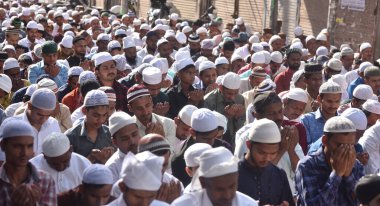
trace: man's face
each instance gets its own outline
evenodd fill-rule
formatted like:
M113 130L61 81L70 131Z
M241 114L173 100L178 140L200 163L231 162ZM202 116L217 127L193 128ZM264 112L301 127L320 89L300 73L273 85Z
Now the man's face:
M236 193L238 185L238 173L236 172L216 177L210 178L205 178L201 177L200 179L202 187L206 190L207 194L210 199L211 203L215 206L219 206L232 205L232 202L236 195Z
M91 28L96 29L100 28L100 24L99 20L95 19L92 21L91 20L90 26L91 24Z
M284 105L284 115L291 120L297 119L299 116L303 114L306 107L306 103L294 100L292 100L288 99L286 103Z
M200 42L189 42L189 46L191 51L195 52L199 52L201 48Z
M235 73L237 73L240 69L246 65L245 61L241 59L238 59L234 61L231 64L231 71Z
M316 40L314 39L309 40L306 45L306 46L310 54L315 54L318 47L318 44Z
M19 83L20 80L21 82L20 69L21 68L11 68L13 69L9 69L3 72L10 77L12 81L12 85L15 86Z
M83 185L82 188L82 192L81 192L83 196L83 202L87 204L84 205L91 206L96 206L105 205L107 204L109 200L112 187L112 184L108 185L105 185L99 188L91 187L86 187L85 189Z
M341 98L341 94L323 94L323 96L322 98L319 94L318 99L318 100L321 105L322 112L324 112L330 115L335 115L340 105Z
M259 86L260 83L266 79L265 77L260 77L251 75L249 78L250 79L250 83L252 87L253 88Z
M27 35L29 40L33 42L35 41L38 33L38 30L36 29L27 29Z
M50 54L46 54L42 53L42 56L45 64L48 65L55 65L57 60L57 53Z
M15 34L8 34L6 35L6 39L8 43L9 44L15 46L19 43L18 42L20 39L19 35Z
M31 103L29 103L28 108L28 118L31 123L32 124L41 125L45 123L48 119L54 112L54 110L45 110L39 109L31 105Z
M181 81L182 82L188 84L193 84L193 83L195 79L195 77L197 73L197 71L195 67L191 67L183 70L180 70L177 74Z
M115 80L117 72L116 66L114 61L108 61L103 63L102 63L98 69L96 70L96 74L101 81L112 82Z
M102 23L102 24L107 25L109 24L109 17L107 16L103 16L101 17Z
M73 49L72 48L68 48L64 47L61 45L61 49L62 53L66 55L66 56L70 56L73 52Z
M219 88L223 96L225 102L234 102L235 99L239 92L239 89L229 89L222 86Z
M234 51L232 50L233 51L229 50L224 50L223 48L223 56L227 58L228 59L230 59L233 54Z
M212 146L213 145L215 140L218 135L218 129L216 129L207 133L197 134L193 133L193 136L195 136L195 142L198 143L204 143L208 144Z
M365 83L369 85L369 87L370 85L375 94L377 94L377 93L380 89L380 76L374 76L370 77L365 77Z
M307 87L309 91L312 90L318 91L320 87L322 84L322 75L321 73L317 73L315 74L311 74L307 79L305 76L305 82Z
M68 82L68 83L71 88L75 88L79 86L78 82L79 80L79 76L70 76Z
M124 49L124 51L126 58L135 59L137 55L137 52L136 47L132 47Z
M288 55L287 61L289 68L293 70L298 70L300 65L301 57L302 57L301 54L297 53L292 53L292 55L291 53L289 57Z
M378 194L373 198L372 199L369 203L368 206L380 206L380 194Z
M7 163L16 167L25 167L28 163L29 161L34 155L33 147L34 141L33 137L27 136L21 136L19 137L14 137L4 140L1 141L1 147L4 152L5 152L6 156L6 161Z
M153 36L152 36L146 40L147 46L150 50L154 50L154 52L157 48L157 42L159 39L159 37L155 35Z
M48 157L44 155L44 157L49 166L55 170L59 172L63 171L70 166L71 154L71 149L64 154L60 156L56 157Z
M226 74L229 70L229 64L220 64L222 65L218 65L217 68L217 75L220 76Z
M204 86L207 87L207 86L212 84L216 82L217 74L216 68L210 68L212 69L207 69L202 71L200 75L200 79L202 80Z
M352 132L348 133L335 133L329 138L328 138L325 136L324 135L322 141L327 151L328 155L332 155L337 150L339 146L346 144L351 145L349 146L354 146L356 142L356 132Z
M64 21L64 18L62 17L56 17L55 20L58 26L59 24L59 26L63 25Z
M380 115L375 113L370 113L367 117L367 122L368 120L367 124L369 128L371 126L375 124L376 124L377 120L378 120L380 119Z
M117 131L113 136L113 142L125 155L129 152L136 154L137 152L138 141L139 141L141 137L140 135L136 124L130 124Z
M104 40L100 40L96 42L96 44L98 47L98 52L108 51L107 50L107 46L109 42L110 41Z
M276 157L280 148L279 144L278 143L274 144L256 143L251 143L252 147L251 145L250 153L252 160L255 166L262 168L268 166Z
M153 106L153 104L151 96L143 96L132 101L128 106L129 110L134 113L138 120L144 125L146 125L151 122L152 118Z
M208 58L212 57L212 49L201 49L201 53L203 57L204 56Z
M272 42L271 46L272 46L273 51L280 51L283 46L283 42L280 38L279 40L277 40L273 42Z
M85 108L83 109L86 116L86 124L91 127L96 128L100 128L106 121L108 117L109 106L108 105L106 106L98 106L88 109Z
M162 58L166 58L170 57L170 55L173 51L173 50L169 43L165 43L161 44L158 48L158 51L159 53Z
M283 106L281 102L276 102L278 103L273 103L265 107L263 116L262 117L260 116L258 117L259 119L264 118L266 118L275 122L279 128L281 127L283 119L283 114L284 116L283 110Z
M372 48L368 48L364 49L361 53L361 54L363 61L370 61L372 57L372 52L373 52Z
M129 188L124 191L123 190L124 198L129 206L147 206L151 205L152 201L156 198L157 191L153 191L139 190L131 189ZM122 181L120 184L124 184Z
M86 42L85 40L81 40L77 42L73 45L73 48L76 55L82 56L84 57L86 53Z
M145 84L144 84L147 89L148 89L151 96L154 97L158 96L161 90L161 83L155 85Z
M345 69L346 68L351 69L354 61L354 54L351 55L347 56L344 56L340 58L340 59Z
M175 118L176 130L176 137L181 140L185 140L191 136L191 135L190 131L191 127L187 125L178 117Z

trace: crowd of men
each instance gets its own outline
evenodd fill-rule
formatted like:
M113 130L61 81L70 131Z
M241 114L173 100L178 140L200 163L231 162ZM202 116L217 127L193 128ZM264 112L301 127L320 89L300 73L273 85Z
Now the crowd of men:
M89 10L81 6L75 8L41 4L22 1L0 1L0 141L0 205L87 205L146 206L150 205L199 206L313 205L344 206L359 205L380 206L380 60L375 61L371 43L330 45L328 32L325 28L316 36L304 34L301 27L296 27L293 34L275 33L270 29L258 30L247 25L241 17L229 23L217 17L207 22L200 20L190 22L182 20L178 14L172 12L167 19L155 19L151 22L131 12L121 15L121 6L113 6L109 11Z

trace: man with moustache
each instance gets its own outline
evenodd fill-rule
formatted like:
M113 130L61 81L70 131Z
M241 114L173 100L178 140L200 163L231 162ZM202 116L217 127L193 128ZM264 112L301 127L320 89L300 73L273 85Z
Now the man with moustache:
M302 55L302 53L299 49L293 48L295 49L291 49L287 50L286 55L285 62L288 66L288 68L284 71L277 75L274 81L276 84L276 93L279 94L280 92L289 90L290 86L290 82L293 75L299 68Z
M80 66L85 69L88 70L90 65L88 64L91 63L87 60L85 60L86 50L86 41L84 37L80 36L76 36L73 40L73 47L74 53L70 56L67 58L68 64L69 62L70 67L76 66Z

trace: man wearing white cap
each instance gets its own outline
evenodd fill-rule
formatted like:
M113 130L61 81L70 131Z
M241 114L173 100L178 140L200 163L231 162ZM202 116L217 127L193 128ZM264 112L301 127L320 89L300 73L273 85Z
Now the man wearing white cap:
M127 60L127 62L132 68L133 69L141 65L142 63L142 57L137 55L137 52L135 42L132 37L126 37L124 38L123 39L123 47L125 56Z
M368 123L367 128L371 127L377 123L377 122L380 118L380 104L376 98L376 100L370 99L369 99L361 106L361 110L365 113L368 120Z
M35 134L34 130L30 124L22 120L11 117L2 123L0 130L0 135L2 139L0 143L2 151L5 153L5 163L0 168L0 172L1 176L0 181L0 205L56 205L57 203L55 184L51 176L38 169L28 161L33 157L34 153L33 149Z
M159 190L162 184L162 167L164 159L163 157L159 157L155 155L148 151L134 155L130 153L126 156L123 164L122 177L123 181L118 184L122 193L118 198L109 204L109 206L126 206L128 203L128 206L147 206L151 205L164 206L168 204L161 201L155 200Z
M352 195L354 190L355 185L360 178L364 175L363 168L360 163L356 159L356 153L354 147L356 140L356 128L352 121L344 117L337 116L329 119L324 126L322 139L323 147L314 153L301 160L296 171L296 185L298 201L298 205L358 205L358 200Z
M95 55L95 73L101 86L108 86L113 88L116 94L116 110L127 111L127 102L126 98L127 94L127 88L123 85L116 81L116 77L117 71L115 61L113 60L111 55L107 52L102 52Z
M199 77L201 81L197 84L196 83L195 88L200 89L201 89L206 92L204 93L206 94L218 88L218 84L216 84L216 80L217 76L216 66L212 61L206 60L207 61L202 61L199 66Z
M360 46L359 50L360 52L360 58L362 61L363 62L368 61L372 61L373 50L371 44L367 42L363 42Z
M230 64L227 58L223 57L218 57L217 59L216 57L215 63L217 71L217 76L225 75L229 70Z
M26 30L27 36L24 38L20 40L19 45L21 41L22 43L20 44L24 44L28 45L28 49L31 50L33 50L34 46L41 43L36 37L37 37L38 30L38 26L37 22L33 21L29 21L26 26Z
M20 66L18 62L15 58L8 58L4 63L3 68L4 74L11 78L12 82L12 87L11 92L12 90L12 94L18 90L22 88L30 85L30 83L26 80L21 78L20 71Z
M303 89L297 88L293 88L288 91L283 97L284 111L284 117L287 119L299 122L299 118L304 112L308 101L308 97L306 93Z
M238 191L239 191L253 198L258 200L260 205L295 205L285 172L277 167L272 162L276 157L280 149L280 144L282 136L278 127L274 121L264 118L263 119L255 120L251 129L246 143L247 145L247 152L243 161L239 162L239 172Z
M246 92L251 92L252 90L253 89L259 86L261 82L265 80L267 76L266 71L263 67L259 66L254 66L256 67L251 68L251 73L248 78L245 78L241 80L241 84L240 86L239 93L242 94Z
M359 68L350 72L349 71L346 75L345 74L346 80L349 85L347 89L348 95L349 93L349 98L352 98L353 91L357 86L358 85L363 84L365 83L364 74L365 70L368 68L373 66L373 64L369 62L362 62L359 67ZM373 73L376 74L376 72ZM375 80L374 84L376 82ZM374 71L376 71L375 69Z
M192 57L194 59L192 60L197 59L201 56L207 57L207 59L213 62L214 62L216 58L212 53L214 46L214 40L212 39L203 39L205 40L201 41L201 51Z
M141 137L138 131L138 128L135 119L129 115L123 112L115 112L109 119L109 126L113 144L119 149L109 158L105 164L111 171L113 175L113 181L115 182L120 179L120 175L122 170L122 166L124 158L129 152L136 154L137 152L137 148L138 142Z
M354 90L352 99L347 103L342 105L339 107L337 112L340 114L344 112L346 109L351 108L361 108L361 107L367 100L372 98L374 94L372 89L369 85L363 84L359 85L354 89Z
M85 59L86 51L86 41L84 37L80 36L77 36L73 38L72 42L73 46L72 46L74 53L66 59L71 67L76 66L81 66L81 67L86 69L87 71L89 68L89 61Z
M84 120L80 123L75 125L71 128L65 132L69 139L71 144L73 147L73 151L88 158L92 162L100 162L104 164L113 153L113 147L111 140L111 136L108 127L104 125L105 121L107 120L109 107L109 101L107 96L104 91L98 90L92 90L86 94L83 105L82 112L86 115Z
M145 47L138 52L137 54L142 60L146 55L150 54L154 56L157 55L157 44L160 37L157 31L150 31L146 33L146 43Z
M241 17L237 17L239 18L235 19L235 24L237 25L240 32L245 32L250 35L252 34L252 30L249 25L246 25L243 18Z
M343 65L341 61L337 59L333 58L332 58L327 62L327 66L322 70L323 82L325 82L329 80L333 75L340 74L343 67Z
M172 165L172 169L173 175L179 179L184 185L190 184L191 178L187 174L185 170L186 165L184 159L184 152L192 145L196 143L206 143L210 145L215 148L221 146L226 148L232 151L231 145L225 141L221 139L217 138L218 134L218 122L217 118L213 112L208 109L202 108L194 111L191 117L191 130L190 128L191 137L187 139L183 144L180 154L173 160Z
M58 55L57 58L60 59L65 60L70 56L73 54L73 37L69 35L67 35L63 37L61 41L58 45L58 52L57 50Z
M237 191L238 177L238 163L230 151L222 147L210 149L202 153L199 160L199 167L197 174L200 184L204 188L192 193L188 193L180 197L173 202L172 205L177 206L194 205L194 206L217 205L237 206L250 205L255 206L257 205L256 201L245 195Z
M304 114L301 118L301 122L305 127L307 135L307 145L309 146L319 138L323 135L323 128L327 120L337 115L337 110L339 107L342 93L341 88L339 85L333 82L324 82L319 89L319 95L317 96L317 100L320 106L317 111Z
M236 73L228 72L223 78L222 83L219 88L207 94L204 98L204 107L209 109L214 110L224 115L228 118L228 126L226 134L224 135L224 139L231 144L234 145L234 138L236 131L242 127L244 123L244 115L245 111L244 102L244 97L239 93L240 85L240 78Z
M162 38L158 40L157 44L157 48L158 54L155 56L161 58L166 58L168 62L169 67L173 64L174 60L171 56L171 55L173 52L173 48L169 42L169 41L164 38Z
M299 69L302 55L301 50L297 49L288 49L286 52L286 57L285 61L288 65L288 68L284 71L277 75L274 81L276 84L276 93L278 93L278 94L283 91L289 90L290 86L290 82L292 77L295 72Z
M74 188L81 184L83 171L89 166L92 165L90 161L82 156L72 152L72 147L70 146L70 142L66 135L59 133L51 133L44 141L42 145L42 153L36 156L30 160L33 165L37 168L48 173L54 180L56 188L57 193L61 193Z
M341 51L340 59L343 65L342 71L341 74L346 74L348 72L353 70L354 55L354 51L349 47L344 47Z
M62 101L63 97L78 87L79 87L79 75L84 71L82 67L76 66L74 66L69 69L68 74L69 77L67 83L60 87L57 92L57 99L60 103Z
M61 133L58 121L50 116L54 113L56 106L56 96L52 90L45 88L37 89L33 94L31 98L27 105L27 109L23 113L16 116L17 118L22 120L26 122L31 125L32 125L34 134L34 151L36 155L42 153L42 144L44 140L50 133L55 132Z
M110 196L111 191L113 182L112 178L112 174L110 170L106 166L99 164L92 164L85 169L82 175L82 184L75 188L62 193L58 194L58 206L62 206L71 205L75 206L84 205L92 206L103 205L110 203L114 198Z

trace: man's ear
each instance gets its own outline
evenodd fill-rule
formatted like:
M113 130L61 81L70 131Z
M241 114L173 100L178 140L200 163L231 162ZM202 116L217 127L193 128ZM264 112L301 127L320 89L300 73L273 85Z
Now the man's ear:
M246 145L248 150L251 150L252 145L251 141L246 141Z
M118 185L119 185L120 190L122 193L126 193L127 192L127 188L123 181L120 181Z
M192 128L190 128L190 133L192 137L196 137L196 133L194 129Z
M191 169L192 168L190 168L186 166L185 169L185 170L189 177L193 177L193 173Z
M323 135L322 138L322 145L325 146L327 145L328 141L328 139L326 135Z
M175 117L174 120L174 121L177 126L180 122L180 121L179 117Z
M322 99L320 95L321 94L318 94L317 99L318 103L322 104L320 103L322 103Z
M85 115L87 115L87 109L84 107L82 107L82 113Z
M131 113L133 111L132 106L129 104L127 104L128 109Z

